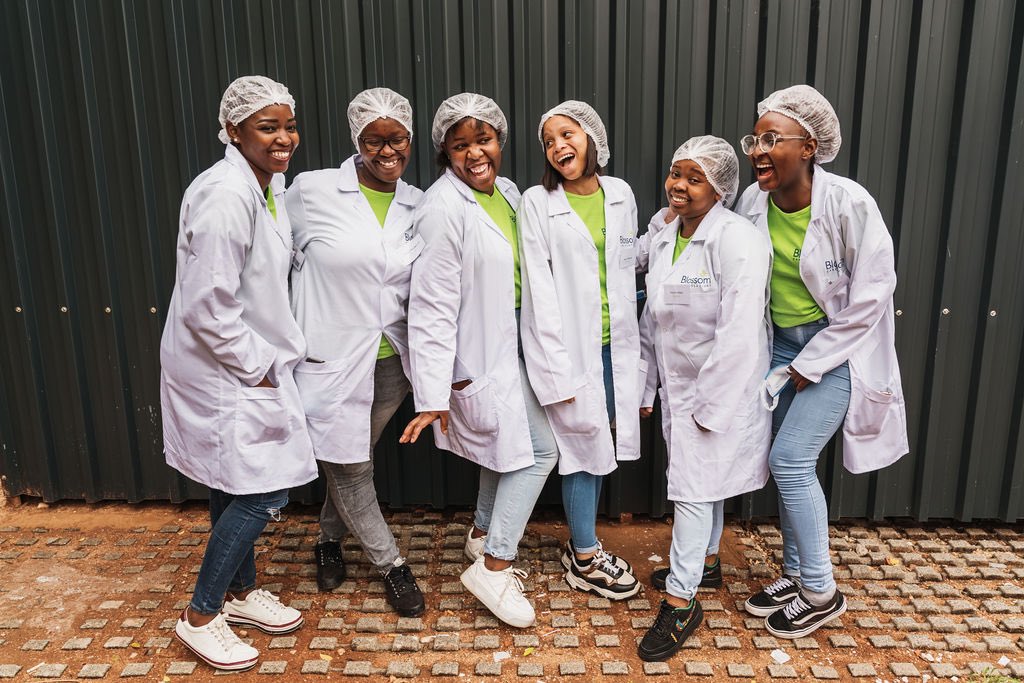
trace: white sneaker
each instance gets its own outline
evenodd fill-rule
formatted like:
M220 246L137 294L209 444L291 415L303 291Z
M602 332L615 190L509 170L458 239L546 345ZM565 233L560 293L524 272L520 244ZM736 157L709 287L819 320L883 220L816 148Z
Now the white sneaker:
M277 596L263 589L257 589L250 592L245 600L233 599L225 601L223 612L229 624L249 625L259 629L268 634L281 634L290 632L299 628L303 622L302 614L296 609L283 605Z
M460 579L464 586L492 612L498 619L511 626L521 628L529 627L535 623L535 612L533 607L523 594L523 585L521 579L526 577L526 573L511 566L503 570L497 571L488 570L484 564L484 559L480 558L461 574Z
M241 671L253 667L257 662L259 652L254 648L242 642L228 625L223 614L219 614L208 624L198 627L191 626L187 620L185 610L175 625L175 636L195 655L216 669L230 671Z
M473 563L484 556L484 547L487 536L485 535L475 539L472 534L476 526L471 526L469 530L464 548L464 552L467 558Z

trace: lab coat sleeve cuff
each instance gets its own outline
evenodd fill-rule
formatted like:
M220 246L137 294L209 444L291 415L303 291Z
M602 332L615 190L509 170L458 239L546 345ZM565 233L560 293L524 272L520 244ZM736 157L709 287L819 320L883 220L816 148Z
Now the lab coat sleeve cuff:
M826 373L815 367L813 362L806 362L798 355L790 365L797 372L802 376L814 383L820 383L822 376Z
M694 410L692 419L695 418L699 425L715 433L724 433L728 431L733 420L731 416L726 419L714 416L704 407L698 405Z
M275 387L279 386L279 381L277 377L272 376L272 372L277 353L275 347L269 344L264 344L258 349L259 361L258 365L252 372L238 375L239 379L248 386L254 387L260 383L264 378L269 376L271 382Z

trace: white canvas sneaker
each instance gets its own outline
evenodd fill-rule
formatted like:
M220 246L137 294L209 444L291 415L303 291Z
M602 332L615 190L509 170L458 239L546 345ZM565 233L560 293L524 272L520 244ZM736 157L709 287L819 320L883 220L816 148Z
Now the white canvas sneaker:
M471 526L467 536L464 551L465 555L472 563L484 556L484 547L487 536L485 535L475 539L472 535L475 527Z
M535 623L535 612L533 607L523 594L522 578L526 578L526 573L511 566L506 569L498 571L488 570L484 564L484 559L480 558L461 574L460 581L478 599L501 621L511 626L521 628L529 627Z
M229 624L246 625L253 626L268 634L281 634L290 632L299 628L303 622L302 614L296 609L283 605L276 595L262 589L256 589L249 593L245 600L233 599L225 601L223 612Z
M175 636L189 650L202 660L216 669L228 671L241 671L249 669L257 663L259 652L254 648L242 642L228 625L223 614L219 614L208 624L198 627L190 626L184 610L175 626Z

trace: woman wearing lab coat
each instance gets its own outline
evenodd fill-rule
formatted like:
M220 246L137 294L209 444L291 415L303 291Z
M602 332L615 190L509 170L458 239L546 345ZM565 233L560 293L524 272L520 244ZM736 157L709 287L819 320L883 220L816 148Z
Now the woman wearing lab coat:
M288 305L288 275L293 240L284 203L284 176L298 143L294 101L286 87L262 76L236 79L225 91L220 105L220 139L226 145L223 159L197 177L186 190L181 206L174 287L161 344L161 400L166 460L176 470L209 488L212 527L192 598L175 625L175 635L196 655L219 670L243 670L255 665L259 652L233 634L227 623L251 626L273 634L285 633L301 627L302 615L257 585L253 544L270 519L279 519L290 489L315 479L316 468L292 371L305 352L305 343Z
M601 174L610 157L605 126L590 104L568 100L542 115L538 133L547 163L543 183L526 191L520 211L523 261L523 347L532 387L547 413L558 446L563 501L570 532L562 560L569 586L613 599L630 598L641 589L628 562L604 550L596 535L596 515L603 477L617 467L617 460L636 460L639 456L639 402L644 370L639 351L635 285L637 216L633 193L624 181Z
M774 256L770 306L774 332L772 370L764 386L777 405L773 418L774 439L768 463L778 488L783 544L783 576L746 600L746 611L766 617L767 630L776 637L801 638L844 613L847 601L836 588L829 555L828 516L824 496L815 472L820 451L842 424L845 468L854 473L873 471L889 465L908 452L905 409L894 339L893 292L896 284L893 244L874 199L857 182L828 173L819 165L835 159L841 145L840 124L830 103L812 87L800 84L773 93L758 105L759 118L752 134L740 141L755 170L757 181L744 192L735 210L771 235Z
M695 595L716 567L723 499L762 488L767 480L771 421L769 412L760 403L759 392L770 361L769 334L765 316L772 247L765 233L727 209L738 189L738 158L730 144L718 137L702 136L689 139L675 153L664 185L669 205L654 218L672 223L652 241L647 287L648 299L641 324L642 354L649 367L642 414L649 415L660 379L664 437L669 449L668 498L675 503L669 573L664 578L666 593L654 623L639 644L639 656L646 661L664 661L677 651L702 621L702 608Z
M305 410L309 432L326 480L327 494L320 515L320 538L315 548L318 589L334 590L346 578L341 543L349 531L357 537L368 559L381 574L389 603L401 616L414 617L424 612L424 599L379 508L373 475L373 449L380 435L409 392L406 314L411 266L424 244L413 229L413 211L423 193L400 179L410 160L413 114L408 99L385 87L361 91L347 107L352 141L358 152L337 168L301 173L286 194L296 246L292 277L292 307L308 344L307 357L297 365L295 376Z
M505 117L493 99L466 92L443 101L434 118L432 137L444 173L426 192L416 212L415 225L426 244L413 269L409 315L409 342L415 402L419 415L408 426L400 440L413 442L424 427L434 421L434 443L482 466L475 522L467 537L465 553L474 562L461 576L462 583L498 618L512 626L525 627L535 622L535 610L523 594L522 571L511 566L533 507L557 458L557 449L544 413L531 389L517 341L520 299L519 240L515 212L521 198L514 183L498 175L508 128Z

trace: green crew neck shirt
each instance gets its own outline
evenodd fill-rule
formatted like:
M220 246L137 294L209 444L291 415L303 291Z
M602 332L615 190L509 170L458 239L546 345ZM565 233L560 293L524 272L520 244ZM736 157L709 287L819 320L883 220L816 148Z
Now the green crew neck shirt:
M395 196L395 192L380 192L367 187L360 183L358 187L367 200L382 229L384 225L387 213L392 202ZM379 360L394 356L396 352L389 342L386 337L382 333L377 358Z
M770 285L770 310L773 323L785 329L821 319L826 316L806 288L799 271L801 251L811 214L809 206L792 213L786 213L779 209L769 197L767 221L774 254Z
M683 237L681 229L677 233L677 235L672 262L674 264L685 249L689 243L691 238L687 237Z
M267 203L267 207L270 212L276 221L277 217L276 204L273 193L269 185L265 191L265 196Z
M607 289L607 271L605 255L606 223L604 206L605 202L605 195L602 187L595 192L589 195L577 195L567 192L565 194L572 210L578 215L590 233L598 252L599 279L602 305L601 311L602 319L602 345L610 344L610 319Z
M513 256L514 274L515 308L521 308L521 277L518 232L515 213L510 204L501 193L496 185L491 196L474 189L473 192L479 204L501 230L508 240L511 246Z

